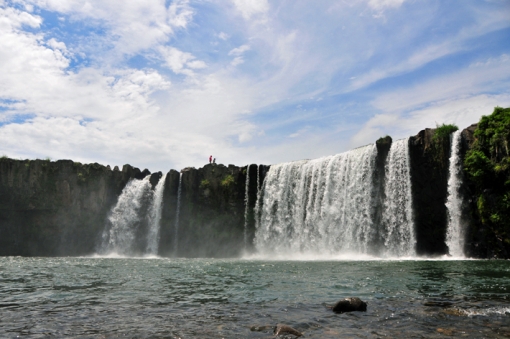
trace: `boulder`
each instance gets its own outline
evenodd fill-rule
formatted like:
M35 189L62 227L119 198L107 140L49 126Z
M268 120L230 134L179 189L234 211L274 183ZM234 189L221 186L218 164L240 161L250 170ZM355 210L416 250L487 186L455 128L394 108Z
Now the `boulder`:
M367 308L367 304L360 299L356 297L349 297L351 298L346 298L337 302L332 308L333 312L338 313L342 313L356 311L361 311L366 312Z

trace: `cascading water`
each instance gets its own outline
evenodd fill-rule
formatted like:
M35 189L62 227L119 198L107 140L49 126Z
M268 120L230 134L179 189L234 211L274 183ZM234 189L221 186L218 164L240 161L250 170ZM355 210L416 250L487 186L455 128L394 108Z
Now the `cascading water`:
M160 223L162 211L163 194L165 185L166 175L165 173L160 179L158 183L155 188L154 193L153 202L150 209L149 214L149 230L147 238L147 246L146 253L152 255L157 255L158 251L160 235Z
M386 198L384 202L382 220L382 235L386 251L386 255L395 256L411 256L415 255L415 243L416 245L413 216L411 184L409 150L409 139L402 139L392 143L386 163L385 172L385 186L384 190Z
M113 208L108 218L109 225L105 229L103 233L103 240L100 253L104 254L114 252L121 255L129 255L132 253L136 235L137 227L142 218L141 214L141 210L144 198L147 198L147 195L152 194L151 185L149 179L149 175L142 180L133 179L125 186L116 204Z
M180 208L181 198L182 178L182 171L180 174L179 181L176 212L175 224L174 233L174 256L177 256L178 246L178 242L179 224Z
M451 151L449 169L448 192L446 205L448 213L448 221L446 237L446 243L449 250L449 254L455 257L464 257L464 233L462 225L462 209L463 201L459 190L462 183L462 161L460 153L461 149L461 131L459 130L452 134Z
M246 173L245 192L245 202L244 223L244 247L246 251L248 240L248 224L249 204L249 184L250 180L249 173L250 165L247 165Z
M255 245L259 253L265 254L292 255L297 253L312 255L333 255L347 252L370 253L370 245L375 239L374 227L371 216L373 189L372 180L377 152L375 145L370 145L340 154L319 159L272 165L266 177L260 197L261 203L257 203L261 216L257 226L255 238Z
M260 215L256 222L255 247L261 255L269 255L294 256L298 254L316 256L326 256L348 254L372 254L403 257L415 255L415 239L412 204L409 147L409 139L395 141L391 147L385 164L384 193L384 200L380 225L374 222L377 201L375 185L383 185L375 174L377 150L374 144L333 156L318 159L273 165L266 176L256 204L256 215Z

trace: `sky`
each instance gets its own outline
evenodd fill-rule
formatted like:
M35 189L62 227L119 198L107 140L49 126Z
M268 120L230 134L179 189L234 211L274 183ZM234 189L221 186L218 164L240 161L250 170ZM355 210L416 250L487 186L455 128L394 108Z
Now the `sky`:
M211 154L222 164L272 164L332 155L375 142L381 136L390 135L395 140L417 134L420 130L442 124L455 124L462 129L491 113L496 106L510 107L510 0L278 0L0 0L0 154L17 159L63 159L121 167L126 163L152 172L204 166Z

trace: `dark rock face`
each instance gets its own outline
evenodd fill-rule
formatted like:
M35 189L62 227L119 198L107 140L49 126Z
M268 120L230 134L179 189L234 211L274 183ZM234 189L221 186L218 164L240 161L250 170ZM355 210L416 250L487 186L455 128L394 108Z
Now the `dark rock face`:
M411 178L413 198L415 228L417 243L416 251L420 255L438 255L447 253L447 248L445 241L447 222L447 212L446 203L449 168L450 142L447 140L433 141L434 129L425 129L409 139L411 170Z
M191 257L230 257L239 256L244 250L250 250L255 228L253 209L256 203L257 189L257 165L242 168L231 165L227 167L221 164L208 164L199 169L191 168L184 169L181 174L175 171L170 171L167 175L164 194L164 206L162 215L161 226L160 254L166 256ZM250 175L249 188L249 210L247 227L246 231L247 241L245 246L245 217L245 190L247 169ZM180 174L181 186L181 191L178 227L176 230L177 216L177 206ZM261 185L268 167L261 165L259 183Z
M388 154L392 144L392 138L388 136L376 140L377 154L372 182L373 188L374 204L372 220L374 220L374 225L377 225L377 234L373 239L382 239L381 234L383 231L379 228L382 224L382 219L385 196L384 192L385 182L385 167ZM370 245L374 250L374 254L377 255L383 245L382 243L374 243Z
M139 170L128 165L123 166L123 171L113 171L97 163L84 165L68 160L61 160L54 162L42 160L17 160L0 158L0 255L47 256L70 255L80 255L93 253L97 239L103 229L106 215L125 185Z
M344 313L348 312L359 311L366 312L367 308L367 304L357 297L352 297L350 298L346 298L337 302L332 308L333 312L338 313Z

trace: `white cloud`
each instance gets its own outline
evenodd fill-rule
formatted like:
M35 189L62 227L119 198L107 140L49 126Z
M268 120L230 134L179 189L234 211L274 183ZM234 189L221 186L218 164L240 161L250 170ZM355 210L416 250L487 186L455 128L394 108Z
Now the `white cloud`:
M166 64L174 73L179 74L185 74L190 76L194 75L193 69L201 69L206 67L205 62L196 59L192 54L178 50L177 48L171 47L161 46L159 50Z
M484 61L474 63L468 67L452 74L447 74L407 88L399 89L378 95L371 104L381 113L376 115L366 122L360 130L351 140L351 146L363 144L374 140L386 134L395 135L398 139L413 134L426 127L433 128L436 124L449 123L454 123L463 128L478 121L481 115L490 114L495 106L501 106L505 107L510 105L510 94L485 94L487 88L507 88L510 83L510 57L504 54L496 58L490 58Z
M252 19L252 17L259 17L264 14L268 12L269 8L269 4L267 0L232 0L236 8L246 20Z
M101 44L115 46L114 52L120 56L133 54L139 51L151 48L161 43L167 42L176 29L185 29L194 16L188 0L174 0L166 9L164 1L111 0L107 1L99 0L78 0L74 1L54 0L23 0L24 3L29 4L70 16L73 21L87 21L95 26L102 26L107 29L105 36L95 36L94 39L104 40ZM95 49L98 42L93 40L91 48ZM89 46L81 46L83 50ZM100 58L103 55L95 55ZM96 49L94 54L98 53Z
M377 10L381 10L387 8L397 8L401 6L404 2L406 0L369 0L368 4L372 9Z
M229 39L229 35L224 32L221 32L217 35L221 40L225 40Z
M490 115L495 107L500 106L506 107L510 106L510 94L496 95L488 95L487 94L453 98L446 100L436 102L425 108L417 109L413 110L406 114L386 113L378 114L368 121L351 139L350 143L351 147L372 143L380 137L387 135L393 136L394 140L417 134L421 130L428 128L434 128L438 125L443 124L456 124L460 129L464 129L474 123L477 123L482 115Z
M241 55L245 52L249 50L250 50L251 47L250 46L245 44L237 48L235 48L230 51L229 51L228 55L240 56Z

